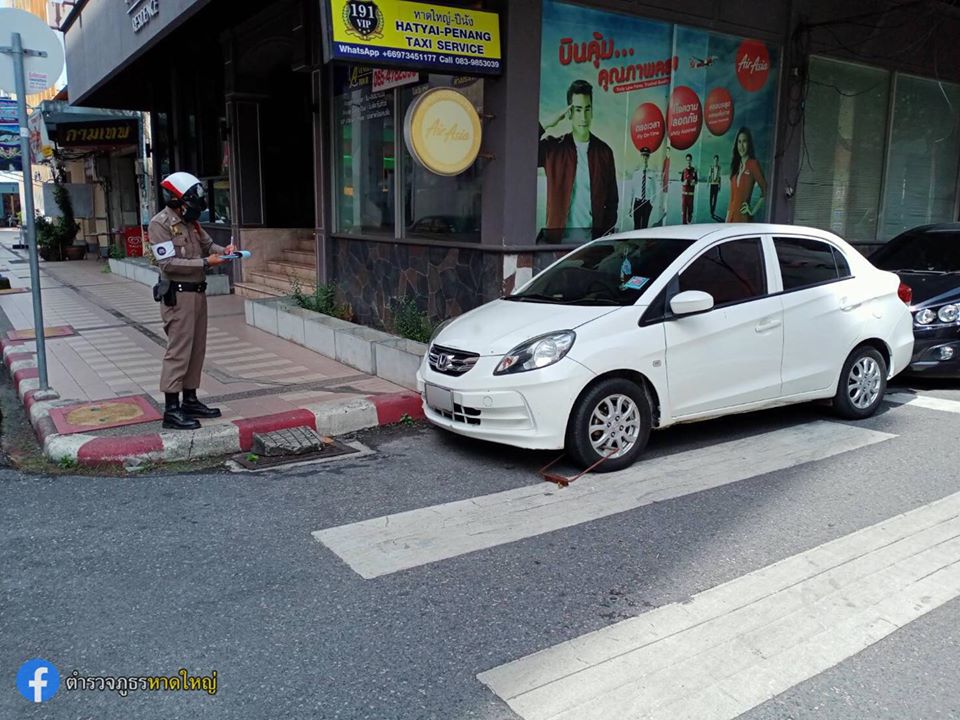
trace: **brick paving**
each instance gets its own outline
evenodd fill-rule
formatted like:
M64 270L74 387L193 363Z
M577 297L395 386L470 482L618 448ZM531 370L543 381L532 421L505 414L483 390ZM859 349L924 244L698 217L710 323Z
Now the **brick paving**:
M93 260L41 263L41 283L45 326L70 325L76 332L74 336L46 340L49 382L63 399L80 402L143 394L159 409L163 397L158 388L161 363L166 347L159 309L146 285L103 271L105 261ZM246 325L242 298L232 295L209 297L208 349L199 398L222 409L222 419L202 421L204 426L232 423L236 420L291 411L307 404L403 392L403 388ZM26 250L11 250L15 235L0 232L0 272L10 279L12 287L29 287L29 265L10 261L27 258ZM0 295L0 308L14 330L33 328L32 298L29 293ZM101 434L135 434L160 428L157 422L97 431ZM35 342L25 342L22 352L35 352Z

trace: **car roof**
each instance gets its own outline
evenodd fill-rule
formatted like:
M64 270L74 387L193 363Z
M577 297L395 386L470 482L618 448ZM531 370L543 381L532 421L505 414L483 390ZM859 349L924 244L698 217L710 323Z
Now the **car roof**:
M598 238L600 240L645 238L698 240L737 236L748 234L762 234L807 235L834 240L840 239L829 231L803 226L767 223L704 223L700 224L676 225L627 231Z
M904 231L904 234L911 233L924 233L947 232L960 232L960 222L953 223L938 223L917 227Z

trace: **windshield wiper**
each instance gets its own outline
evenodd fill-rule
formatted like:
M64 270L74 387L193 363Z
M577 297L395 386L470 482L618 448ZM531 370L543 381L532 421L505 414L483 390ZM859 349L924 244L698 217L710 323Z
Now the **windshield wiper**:
M949 274L953 271L928 269L918 269L914 268L910 269L906 268L902 268L891 271L897 273L901 272L919 274L932 274L939 275Z
M520 302L541 302L557 304L559 303L563 303L564 301L551 296L540 294L530 293L532 294L510 295L503 298L504 300Z
M574 300L566 301L565 304L576 305L588 305L611 306L621 306L620 302L613 298L581 298Z

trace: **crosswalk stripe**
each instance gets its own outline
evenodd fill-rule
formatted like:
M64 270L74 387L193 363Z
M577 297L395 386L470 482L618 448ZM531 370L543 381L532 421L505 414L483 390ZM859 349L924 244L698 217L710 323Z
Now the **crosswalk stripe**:
M960 594L960 492L809 550L701 593L682 604L671 604L478 674L479 678L525 720L585 720L620 717L663 719L729 720L839 663Z
M623 471L600 475L589 475L561 490L544 483L312 532L314 537L343 559L358 574L369 579L613 515L659 501L679 497L846 452L890 439L893 435L829 421L818 421L793 428L783 429L639 463Z
M885 400L898 404L946 412L960 413L960 401L951 400L927 395L915 395L907 393L892 393L885 396Z

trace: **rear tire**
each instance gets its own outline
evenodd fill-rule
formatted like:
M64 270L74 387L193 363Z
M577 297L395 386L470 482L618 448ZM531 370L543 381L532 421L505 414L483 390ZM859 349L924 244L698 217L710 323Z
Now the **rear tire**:
M594 472L610 472L629 467L646 447L651 427L651 404L644 389L631 381L621 378L608 378L593 386L578 399L571 413L567 428L566 449L576 465L584 469L610 454L610 456L595 468Z
M833 401L834 412L841 417L847 419L864 419L873 415L879 407L885 394L887 382L887 365L881 353L871 346L863 345L853 350L844 364L840 377L836 394Z

